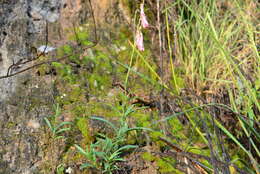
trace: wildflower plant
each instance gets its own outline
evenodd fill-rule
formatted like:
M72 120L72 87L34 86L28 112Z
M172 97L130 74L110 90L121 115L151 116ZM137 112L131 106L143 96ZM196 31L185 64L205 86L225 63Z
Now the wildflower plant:
M136 35L136 36L135 40L136 38L135 42L138 49L138 50L143 51L144 51L144 50L143 35L141 31L142 30L137 30Z
M147 18L144 12L144 5L143 2L140 6L140 14L141 26L145 29L149 27L149 22L148 24Z
M147 18L144 12L144 3L140 4L140 17L141 27L137 26L135 38L135 43L139 51L144 51L143 35L141 29L142 28L146 29L147 28L149 27L149 22L148 24Z
M44 120L48 126L52 133L52 137L55 139L65 138L61 134L70 130L71 130L71 128L66 126L68 125L72 125L72 122L68 122L66 121L59 123L58 124L57 118L61 113L61 111L59 105L57 105L59 104L55 105L55 113L49 120L46 116L44 119Z
M111 138L106 135L99 133L96 142L91 144L84 149L78 145L74 144L79 153L83 155L87 160L87 162L81 165L81 169L89 168L93 168L102 171L102 173L111 174L118 169L117 163L125 160L122 157L122 153L128 150L138 148L138 145L133 145L125 144L127 136L130 131L141 130L147 130L152 131L147 128L139 127L129 128L126 118L129 115L134 111L132 106L131 106L125 110L120 120L120 124L121 125L117 126L108 120L98 117L93 116L89 118L96 120L104 122L112 128L115 134L115 136Z

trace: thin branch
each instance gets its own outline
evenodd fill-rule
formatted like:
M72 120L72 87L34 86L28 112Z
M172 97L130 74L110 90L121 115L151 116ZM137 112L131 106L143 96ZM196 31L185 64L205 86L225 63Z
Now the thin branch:
M90 7L91 11L91 15L93 20L94 26L94 35L95 39L92 45L84 47L84 48L78 50L72 54L68 55L58 58L52 58L52 59L47 61L43 61L39 63L37 63L29 67L23 69L14 73L11 73L14 68L28 63L34 61L38 59L43 55L44 55L47 48L48 38L48 24L46 20L46 28L45 43L45 47L43 51L37 56L32 59L28 60L23 62L19 61L17 63L13 63L12 65L8 67L7 74L3 76L0 76L0 79L3 79L15 76L16 75L24 72L39 66L45 64L49 64L53 62L58 62L66 59L69 57L82 52L83 51L94 47L99 43L99 39L97 35L97 31L96 22L92 5L91 0L89 0Z

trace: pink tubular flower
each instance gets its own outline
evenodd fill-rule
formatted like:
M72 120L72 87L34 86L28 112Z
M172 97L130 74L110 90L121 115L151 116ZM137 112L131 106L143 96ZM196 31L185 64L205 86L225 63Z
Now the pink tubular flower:
M141 24L143 28L148 28L149 26L149 24L146 18L146 16L144 12L144 6L143 2L140 6L140 12Z
M143 36L141 31L139 30L137 30L135 41L136 45L138 49L138 50L143 51L144 51Z

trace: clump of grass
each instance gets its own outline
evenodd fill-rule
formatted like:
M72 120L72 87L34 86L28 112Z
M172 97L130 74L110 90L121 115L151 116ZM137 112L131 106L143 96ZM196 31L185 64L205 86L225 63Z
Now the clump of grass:
M257 15L255 11L249 11L249 6L256 6L258 2L237 0L230 2L225 2L213 0L191 1L180 0L163 2L157 1L153 3L157 8L146 3L146 7L155 29L153 41L158 40L154 42L158 49L150 50L157 61L157 67L151 66L154 62L144 56L148 55L137 50L133 44L129 43L133 49L131 56L130 65L119 63L133 73L155 86L159 86L170 95L178 99L177 103L182 111L171 117L165 118L165 121L180 115L185 115L189 123L207 146L210 150L210 158L226 162L227 166L219 166L217 163L211 162L211 168L216 172L220 171L224 172L229 170L229 163L233 162L240 166L245 170L259 172L259 165L257 161L260 155L259 150L259 133L257 133L260 109L259 100L259 84L258 82L260 61L257 47L260 41L255 38L258 32L257 29L257 23L255 18ZM132 60L135 56L143 62L142 66L152 72L146 74L136 70L132 66ZM232 131L224 125L225 121L224 117L226 112L230 112L235 123ZM196 144L196 142L191 140L187 139L190 144ZM125 81L127 82L129 77L129 72ZM234 145L236 150L230 150ZM244 166L240 161L247 163ZM157 47L161 44L161 48Z

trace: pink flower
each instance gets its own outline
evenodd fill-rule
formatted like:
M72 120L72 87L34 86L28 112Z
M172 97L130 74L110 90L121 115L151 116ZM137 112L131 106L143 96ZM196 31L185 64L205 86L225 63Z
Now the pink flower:
M142 32L139 30L137 30L135 41L136 47L137 45L138 50L143 51L144 51L143 36Z
M148 28L149 26L149 24L146 18L146 16L144 12L144 6L143 2L140 6L140 12L141 24L143 28Z

